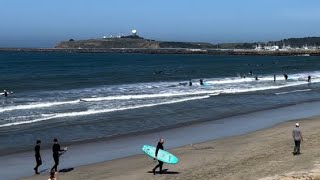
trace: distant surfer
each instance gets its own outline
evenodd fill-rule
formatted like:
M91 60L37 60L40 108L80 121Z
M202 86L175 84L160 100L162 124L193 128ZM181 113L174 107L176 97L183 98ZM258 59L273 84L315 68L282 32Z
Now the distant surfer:
M249 74L249 75L253 75L253 73L250 69Z
M156 158L153 160L156 160L158 153L159 149L164 150L163 143L164 145L164 138L160 138L160 140L157 145L155 155ZM159 173L161 174L162 172L163 162L159 160L158 161L158 165L153 168L153 173L155 176L155 171L158 167L159 169Z
M189 82L189 86L192 86L192 81L190 80Z
M5 90L4 91L2 94L3 95L6 97L11 94L13 94L13 92L9 92Z
M245 74L241 77L246 78Z
M258 76L255 76L255 80L259 80Z
M308 82L311 83L311 76L309 74L308 78Z
M189 83L179 83L180 86L185 86Z
M276 75L274 73L274 83L276 80Z
M299 123L296 123L296 127L293 129L292 134L294 141L295 145L293 153L293 155L299 155L300 153L300 147L301 141L303 141L302 133L301 132Z
M40 153L40 150L41 140L37 140L36 142L36 146L34 147L35 155L36 165L34 169L34 170L36 174L40 174L38 171L38 167L42 165L42 161Z
M53 171L57 172L57 167L58 169L60 155L61 155L65 152L67 151L67 147L66 147L62 149L61 150L60 144L59 144L57 139L56 138L52 141L54 141L54 143L52 147L53 154L53 158L55 163L51 170L51 171L55 170Z
M287 74L283 74L286 81L287 79L288 81L288 75Z
M163 71L157 71L153 73L159 75L163 73Z
M200 79L200 81L199 79L200 85L204 85L203 80L204 79Z

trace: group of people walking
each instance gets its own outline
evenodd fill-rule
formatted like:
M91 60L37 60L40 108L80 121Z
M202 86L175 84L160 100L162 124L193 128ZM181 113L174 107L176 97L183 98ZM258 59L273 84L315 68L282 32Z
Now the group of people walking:
M58 171L59 159L62 154L67 151L67 147L63 148L62 149L59 143L58 144L58 139L55 138L53 141L52 151L53 155L54 164L52 168L51 169L50 173L50 177L54 177L55 173ZM36 141L36 144L34 148L35 154L36 165L34 168L34 170L36 174L40 174L38 170L38 169L42 164L42 160L40 151L41 147L41 141L40 139Z

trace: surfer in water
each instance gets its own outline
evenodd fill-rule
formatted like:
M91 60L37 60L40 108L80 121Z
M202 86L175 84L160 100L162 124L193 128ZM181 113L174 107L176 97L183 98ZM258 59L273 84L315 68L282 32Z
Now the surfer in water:
M283 74L286 81L287 79L288 81L288 75L287 74Z
M258 76L255 76L255 80L259 80Z
M2 94L3 95L6 97L11 94L13 94L13 92L9 92L5 90L4 91Z
M311 76L309 74L308 78L308 82L311 83Z
M34 148L35 153L36 165L34 169L34 170L36 174L41 174L38 172L38 168L41 164L42 166L42 161L40 153L40 148L41 140L37 140L36 142L36 146Z
M192 81L190 80L189 82L189 86L192 86Z
M274 73L274 83L276 80L276 75Z
M200 81L199 79L200 85L204 85L203 80L204 79L200 79Z
M57 170L59 163L59 159L60 155L62 155L66 150L67 152L67 147L66 147L63 149L61 149L60 144L59 144L57 139L56 138L52 141L54 141L54 143L52 147L53 154L53 158L55 163L51 170L51 171L55 170L53 171L57 172Z
M160 139L156 148L155 156L156 158L154 159L155 161L157 157L159 149L163 150L164 148L163 146L164 142L164 138L160 138ZM156 174L155 171L159 166L159 173L161 174L162 172L163 162L159 160L158 161L158 165L153 168L153 172L154 176Z

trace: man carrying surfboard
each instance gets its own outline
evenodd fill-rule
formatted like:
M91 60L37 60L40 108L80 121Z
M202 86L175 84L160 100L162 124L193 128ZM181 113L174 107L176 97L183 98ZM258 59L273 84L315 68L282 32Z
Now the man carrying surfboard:
M58 145L58 141L56 138L52 141L54 141L54 143L52 147L53 154L53 158L55 163L51 170L51 171L55 170L55 172L57 172L57 168L59 164L59 159L60 155L62 155L66 150L67 152L67 147L66 147L62 149L61 148L59 143Z
M163 150L164 148L163 146L164 142L164 138L160 138L160 141L159 141L156 149L155 156L154 160L158 159L157 158L158 153L159 149ZM161 174L162 172L163 162L159 160L158 161L158 165L154 167L156 168L153 169L153 173L154 175L156 174L155 171L159 166L159 173Z

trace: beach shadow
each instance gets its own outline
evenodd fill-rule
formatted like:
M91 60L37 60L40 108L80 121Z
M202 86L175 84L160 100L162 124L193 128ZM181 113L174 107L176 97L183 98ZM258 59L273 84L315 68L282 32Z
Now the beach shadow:
M65 173L70 172L74 170L74 168L67 168L59 170L59 173Z
M178 172L172 171L168 171L168 169L163 169L162 172L162 174L167 174L171 175L176 174L181 174ZM153 174L153 171L149 171L146 173L150 173ZM158 171L154 171L157 173L155 174L160 174L160 172Z
M44 169L40 171L38 172L40 173L49 172L49 169Z

